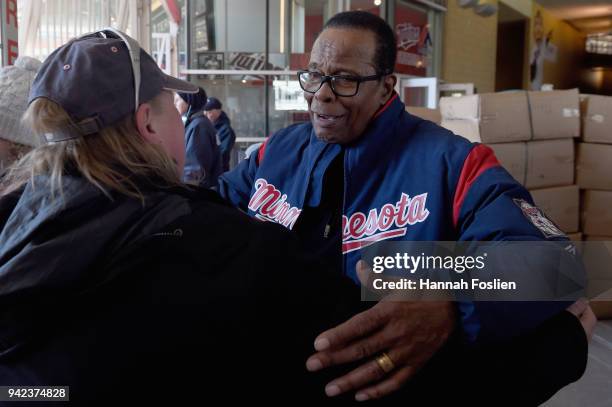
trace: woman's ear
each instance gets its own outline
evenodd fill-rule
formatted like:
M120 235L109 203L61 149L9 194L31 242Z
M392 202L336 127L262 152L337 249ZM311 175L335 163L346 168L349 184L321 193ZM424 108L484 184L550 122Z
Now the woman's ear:
M151 126L152 118L152 109L149 103L142 103L136 112L135 118L137 130L144 139L154 144L160 144L161 141L155 131Z

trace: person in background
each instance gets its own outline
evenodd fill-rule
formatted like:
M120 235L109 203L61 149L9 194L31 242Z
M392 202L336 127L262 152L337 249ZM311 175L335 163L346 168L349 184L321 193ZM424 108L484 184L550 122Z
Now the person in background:
M534 19L533 28L533 43L531 56L530 69L531 90L540 91L544 81L544 66L546 61L552 62L556 60L555 52L555 48L551 41L552 41L553 31L550 29L544 38L544 34L545 30L543 17L540 11L537 11Z
M0 71L0 178L11 164L32 148L40 144L31 131L21 124L20 120L27 107L27 100L31 84L41 64L39 60L29 57L18 57L13 66L3 67Z
M222 171L222 163L215 129L203 112L204 107L207 101L206 91L200 87L197 94L179 93L175 97L175 106L183 118L185 126L185 144L186 154L183 178L184 182L208 188L216 188L218 178Z
M217 132L217 136L220 143L220 152L222 157L223 167L223 173L229 170L230 155L236 140L235 133L231 126L230 120L226 113L222 109L222 103L217 98L211 97L208 100L204 108L204 113L208 119L212 122Z
M250 158L251 154L258 152L260 148L263 144L263 142L258 142L260 143L255 143L250 145L245 151L244 156L244 160L248 160Z

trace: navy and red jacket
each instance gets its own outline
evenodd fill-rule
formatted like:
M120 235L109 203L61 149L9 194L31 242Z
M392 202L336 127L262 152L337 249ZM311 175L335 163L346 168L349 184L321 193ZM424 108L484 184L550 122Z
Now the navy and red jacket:
M317 207L321 199L324 175L330 163L343 151L344 185L342 215L342 248L344 273L357 281L355 269L362 247L374 241L388 240L425 241L481 241L504 240L526 241L567 238L561 233L543 233L521 209L519 204L534 205L531 196L499 163L491 149L485 145L472 143L433 123L408 114L396 93L376 114L361 138L349 145L329 144L317 138L311 123L297 124L279 131L269 138L259 151L220 178L219 192L224 198L256 218L278 223L292 230L304 207ZM565 308L569 304L560 302L464 303L458 304L463 328L469 342L505 339L528 331Z

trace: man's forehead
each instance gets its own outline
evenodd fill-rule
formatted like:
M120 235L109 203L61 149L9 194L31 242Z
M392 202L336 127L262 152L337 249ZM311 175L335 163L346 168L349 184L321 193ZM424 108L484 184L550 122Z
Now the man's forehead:
M332 62L340 63L345 62L359 62L371 65L373 61L373 57L375 53L375 44L371 35L368 31L326 29L328 30L323 31L315 43L312 50L310 60L310 65L315 65L325 62L327 63Z

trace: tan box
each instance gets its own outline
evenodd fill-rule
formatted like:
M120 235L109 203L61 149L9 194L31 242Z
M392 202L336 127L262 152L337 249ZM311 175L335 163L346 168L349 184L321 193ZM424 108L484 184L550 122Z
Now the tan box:
M443 119L448 119L452 120L461 119L480 119L480 107L481 95L466 95L468 96L454 97L441 97L439 104L441 114Z
M533 140L544 140L553 139L572 138L580 136L580 104L579 93L577 89L572 90L537 92L532 91L528 92L529 105L531 114L531 119Z
M612 319L612 279L588 279L587 296L591 307L597 318L600 320Z
M590 302L590 305L598 320L603 320L612 319L612 301L599 301L595 300Z
M612 300L612 296L602 298L601 294L612 289L612 267L609 266L612 264L612 238L603 236L587 236L583 245L582 260L585 266L590 286L589 296L592 298L598 296L602 299Z
M579 229L579 201L580 203L579 189L576 185L570 186L549 188L532 190L530 192L536 205L563 231L567 233L577 232Z
M577 184L583 189L612 190L612 145L585 143L578 143L577 152L576 174L577 178Z
M584 237L585 241L601 241L612 242L612 236L605 236L589 235L585 235Z
M455 134L463 137L467 139L472 142L481 142L480 129L480 125L478 119L459 119L451 120L442 118L440 126L445 128L449 130Z
M574 157L574 144L572 139L558 140L534 141L527 143L527 152L526 177L524 185L528 188L542 188L546 187L570 185L574 184L574 168L575 164Z
M585 142L598 143L605 143L612 144L612 97L595 95L581 95L584 97L583 128L582 137Z
M567 236L570 240L575 242L579 242L583 240L583 236L581 232L577 232L575 233L568 233Z
M612 301L612 277L608 276L604 276L603 278L595 278L589 274L592 274L592 269L589 269L588 261L585 265L587 269L587 288L586 293L588 298L593 300L594 299L602 301Z
M612 268L607 264L602 264L601 253L602 248L595 248L591 246L584 246L583 260L586 268L588 279L587 295L590 300L590 305L598 319L607 319L612 318ZM606 257L612 256L612 236L585 236L586 243L596 241L605 241L605 247L610 255ZM600 252L600 255L592 255L593 250Z
M406 111L415 116L419 117L423 119L428 120L440 125L442 119L440 111L437 109L431 109L422 107L418 107L406 106Z
M586 190L582 196L581 215L582 231L585 235L592 236L612 236L612 191L602 191Z
M443 97L440 101L440 110L442 117L442 126L474 142L495 143L526 141L531 139L531 131L529 111L526 92L520 91L505 93L490 93L457 97Z
M574 144L572 139L536 141L524 143L492 144L490 146L495 152L500 162L511 174L514 178L526 187L531 189L570 185L574 184Z
M527 151L526 143L499 143L489 145L494 151L497 158L502 165L516 180L524 185L526 173Z

